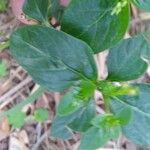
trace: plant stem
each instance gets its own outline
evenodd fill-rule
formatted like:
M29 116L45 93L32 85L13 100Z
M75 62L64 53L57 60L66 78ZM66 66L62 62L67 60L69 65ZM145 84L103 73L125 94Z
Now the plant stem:
M103 96L103 97L105 108L106 113L110 113L110 111L109 102L110 102L108 97L107 96Z

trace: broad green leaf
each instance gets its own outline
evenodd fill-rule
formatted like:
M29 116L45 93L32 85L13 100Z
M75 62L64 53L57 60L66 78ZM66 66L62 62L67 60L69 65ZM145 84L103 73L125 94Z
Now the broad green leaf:
M66 140L72 138L72 130L68 127L68 123L69 124L79 116L80 116L81 112L82 114L82 109L78 109L77 111L69 115L61 117L60 116L56 116L52 124L50 132L50 135L56 138L60 138Z
M129 123L128 125L122 127L123 134L130 140L135 143L139 145L149 147L150 145L150 105L150 100L149 102L150 94L150 85L146 84L138 84L134 86L136 86L141 90L137 96L129 96L115 97L112 99L112 103L111 105L113 112L117 114L123 110L124 109L130 109L132 112L132 118Z
M150 1L148 0L132 0L135 5L141 9L145 11L150 11Z
M113 81L125 81L137 79L139 77L147 70L148 66L148 65L145 60L146 59L150 59L150 41L146 35L142 34L141 34L131 38L123 40L109 51L109 54L107 59L108 71L108 78L106 79Z
M51 135L52 137L60 139L67 140L71 139L73 135L73 133L69 127L65 126L63 126L58 128L54 127L54 126L53 124L51 131ZM60 127L61 125L61 121L59 125ZM57 127L59 126L56 124L54 124L58 126Z
M81 80L90 80L91 83L97 79L97 72L91 48L85 43L63 32L55 30L56 29L40 26L26 26L28 27L23 27L14 32L11 37L10 48L12 54L20 64L24 67L37 83L49 90L58 91L62 91L73 85Z
M80 108L71 114L70 114L66 116L56 116L56 117L53 122L51 128L51 135L56 138L69 139L72 137L72 132L71 127L74 130L79 131L83 131L83 132L89 128L90 126L90 122L92 118L93 116L94 118L95 112L94 105L93 101L90 101L88 105L87 103L87 106L84 106ZM82 116L82 120L81 118ZM78 122L79 121L81 122Z
M8 119L10 124L15 128L20 128L24 125L25 121L25 119L26 115L24 113L16 111L12 112L14 113L8 115Z
M113 8L116 6L119 1L120 0L81 0L72 0L69 5L65 10L62 17L61 22L62 30L80 39L81 39L90 45L94 52L95 53L97 53L106 49L113 46L115 44L122 39L127 29L129 20L129 10L128 5L123 8L122 9L122 10L118 15L114 14L112 15Z
M69 91L66 95L64 95L60 101L59 106L58 104L57 112L59 116L62 116L67 115L74 112L75 111L81 107L86 106L90 99L94 94L95 89L96 87L94 86L96 85L91 82L82 80L79 85L79 87L74 87L74 89Z
M38 122L43 122L47 120L49 115L47 110L43 108L38 108L40 109L36 109L34 112L34 116L35 120L40 121Z
M23 8L24 13L28 16L32 18L41 22L48 22L49 14L49 10L51 5L50 0L25 0L25 2Z
M126 108L124 109L121 111L119 111L121 112L117 114L117 118L118 118L120 124L123 125L127 125L130 121L132 118L132 112L130 108Z
M91 126L91 120L95 117L96 113L95 107L96 107L93 100L91 100L87 106L83 108L82 113L78 116L77 117L74 121L73 119L73 123L72 121L68 126L72 129L76 131L83 132L87 131Z
M80 150L95 150L101 147L102 147L108 142L109 138L108 136L102 128L92 127L89 130L83 134L81 140Z

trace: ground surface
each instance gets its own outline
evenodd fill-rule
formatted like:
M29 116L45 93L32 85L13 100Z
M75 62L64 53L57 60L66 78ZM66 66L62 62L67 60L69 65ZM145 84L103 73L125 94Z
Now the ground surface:
M43 123L39 123L32 121L25 124L23 128L17 130L12 128L9 124L7 118L4 118L0 123L0 150L61 150L78 150L79 145L80 141L80 136L77 134L74 135L73 139L68 141L56 140L49 136L50 132L49 131L50 126L55 114L55 108L58 104L61 96L61 94L57 93L45 93L38 101L33 104L28 105L23 108L23 111L30 117L36 108L46 108L49 112L49 120ZM11 108L20 102L36 90L37 86L32 80L30 76L23 70L21 66L19 66L11 56L8 48L1 50L0 53L0 61L4 62L7 68L6 76L0 78L0 112L3 112ZM6 11L0 13L0 44L8 40L11 33L16 28L21 25L17 19L14 16L11 11L9 6ZM132 35L140 31L144 31L148 29L150 30L150 13L146 13L140 12L134 7L132 7L132 15L133 17L130 31L126 36ZM128 141L122 136L117 142L111 141L106 146L106 148L114 149L133 150L146 150L135 145ZM101 72L101 76L105 76L106 72L105 63L105 58L106 54L105 52L97 56L97 60L101 67L101 71L103 67L103 72ZM98 113L103 113L101 97L96 93L97 109ZM144 76L136 82L140 82L142 81L146 82L150 82L150 70Z

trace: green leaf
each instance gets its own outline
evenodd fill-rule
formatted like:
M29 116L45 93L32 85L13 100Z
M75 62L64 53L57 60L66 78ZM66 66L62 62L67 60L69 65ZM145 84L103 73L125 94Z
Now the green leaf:
M84 133L81 139L81 141L80 150L94 150L104 146L107 142L108 142L109 138L107 134L105 134L105 132L102 128L92 127L88 130L88 131Z
M121 132L120 121L117 117L111 114L106 114L102 115L99 115L95 117L92 121L93 126L95 126L95 127L103 129L105 132L105 134L108 134L109 139L117 139L119 136Z
M49 14L50 4L50 0L43 0L45 1L41 0L25 0L25 2L23 8L23 12L28 16L32 18L41 22L48 22Z
M25 121L25 119L26 115L24 113L16 111L12 112L14 113L8 115L8 119L10 124L15 128L20 128L24 125Z
M49 115L47 110L42 108L38 108L40 109L36 109L34 112L34 116L35 120L37 120L39 122L43 122L47 120Z
M108 67L108 75L107 79L113 81L125 81L137 79L139 77L147 70L148 66L148 65L145 60L146 59L150 59L150 42L147 36L143 34L141 34L131 38L123 40L109 51L108 59L107 63Z
M124 109L121 111L119 111L121 112L117 114L117 118L118 118L120 124L123 125L127 125L130 121L132 118L132 112L130 108L126 108Z
M86 106L89 101L89 99L94 95L95 87L96 89L95 84L92 84L94 83L88 81L82 80L79 85L79 87L76 87L65 95L63 97L60 101L59 106L58 104L57 112L59 116L62 116L67 115L74 112L75 111L81 107Z
M84 41L89 44L94 51L94 53L97 53L106 49L113 46L115 44L122 39L127 29L129 20L129 10L128 5L123 8L121 12L117 15L116 14L112 15L113 8L117 5L118 1L119 0L92 0L94 1L88 0L72 0L69 5L65 10L62 17L61 24L62 26L62 30ZM117 21L117 26L116 24Z
M80 116L81 112L82 114L82 109L78 109L77 111L69 115L61 117L60 116L56 116L52 124L50 132L51 132L51 136L55 137L56 138L60 138L65 140L70 139L71 139L73 134L71 129L68 127L68 123L69 124L79 116Z
M95 117L92 121L92 123L95 127L99 128L107 126L111 127L112 126L118 125L119 123L119 121L114 115L110 114L105 114L103 115L99 115Z
M57 109L57 115L61 116L65 116L70 114L74 112L78 109L83 106L83 102L78 99L77 99L76 95L77 96L79 92L77 89L73 89L75 90L72 90L68 92L66 92L68 93L64 95L61 99Z
M128 125L122 127L123 134L130 140L136 144L143 146L149 147L150 145L150 123L150 100L149 102L150 94L150 85L146 84L135 84L137 85L134 85L138 87L140 91L138 95L134 96L129 96L115 97L112 99L112 103L111 105L113 112L117 114L123 110L124 109L130 109L132 112L132 118L129 123Z
M107 133L109 137L109 139L113 140L117 140L121 134L122 133L121 126L119 125L117 125L106 129L107 131Z
M103 96L108 98L114 96L129 95L137 95L135 94L139 91L138 90L137 88L132 86L125 83L118 85L120 86L113 84L115 83L105 80L101 81L99 81L98 84L98 90L101 91L102 95L103 93Z
M56 138L69 139L72 137L72 132L71 128L76 131L80 131L83 132L88 129L91 125L90 124L91 119L95 116L95 106L93 102L94 101L90 101L87 105L80 108L71 114L70 114L66 116L56 116L56 117L53 122L51 128L51 135ZM81 118L82 116L82 120Z
M37 83L51 91L62 91L68 88L81 80L90 80L91 83L97 79L97 72L91 48L85 43L63 32L55 30L56 29L40 26L28 26L26 27L22 27L12 34L10 42L10 48L12 54L20 64L24 67Z
M82 110L82 113L78 116L77 117L74 121L73 119L73 123L72 121L68 126L75 131L84 132L88 130L91 126L91 120L95 117L96 113L95 106L96 108L94 101L95 100L91 100L87 106L83 108L85 109Z
M7 73L6 69L7 70L6 64L2 61L0 64L0 77L4 77Z
M150 11L150 1L148 0L132 0L135 5L141 9L145 11Z

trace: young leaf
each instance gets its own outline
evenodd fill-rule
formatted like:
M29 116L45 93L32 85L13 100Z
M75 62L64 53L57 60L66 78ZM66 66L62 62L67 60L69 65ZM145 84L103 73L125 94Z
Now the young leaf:
M97 78L97 72L95 63L92 55L92 51L90 47L85 43L67 34L60 31L54 30L56 29L40 26L29 26L25 27L22 27L12 34L11 38L10 47L12 54L16 59L29 73L34 79L38 83L49 90L58 91L62 91L67 88L74 84L78 81L83 79L86 80L90 80L95 81Z
M142 146L150 146L150 134L149 130L150 120L150 103L149 99L150 95L150 85L144 84L136 84L135 87L136 85L139 89L140 90L139 95L135 96L129 96L115 97L112 99L112 103L111 105L113 112L115 112L117 115L121 110L126 109L130 109L132 112L132 118L129 123L128 125L122 127L123 134L130 140L135 143Z
M127 84L121 84L120 86L116 86L114 83L107 81L99 81L98 84L98 90L102 92L100 93L102 93L104 97L109 97L107 98L114 96L129 95L136 95L137 92L138 94L138 90L137 88Z
M84 133L81 139L81 141L80 150L94 150L99 148L103 146L107 143L109 139L108 134L106 134L106 133L102 128L98 128L93 126L94 127L91 127L88 131Z
M83 104L82 100L77 99L76 95L77 96L79 91L76 90L78 89L73 89L75 90L72 90L65 94L61 99L57 109L57 115L60 116L65 116L70 114L74 112L78 109L83 106Z
M91 123L96 127L99 128L109 126L114 126L119 124L119 120L113 115L111 114L108 114L104 115L99 115L94 118Z
M80 82L79 87L76 87L65 95L63 97L60 101L59 106L58 104L57 112L59 116L70 115L68 114L72 113L81 107L86 106L89 101L90 98L93 97L95 88L96 88L94 83L93 85L93 83L88 81L83 80L81 81Z
M25 2L23 8L24 13L30 17L41 22L48 22L49 14L50 4L51 6L50 1L51 0L25 0Z
M35 120L40 121L38 122L43 122L48 119L48 115L49 117L48 112L46 109L40 108L38 110L37 108L34 112L34 116Z
M81 0L72 0L67 8L65 9L61 20L62 30L84 41L89 44L94 51L94 53L97 53L106 49L112 46L122 39L127 29L129 20L129 10L128 5L125 6L119 14L111 14L113 10L113 8L117 5L118 1L119 0ZM117 21L117 26L116 24Z
M132 0L135 5L141 9L145 11L150 11L150 1L148 0Z
M26 115L24 113L16 111L12 112L14 113L8 115L8 119L10 124L15 128L20 128L24 125L25 121L25 119Z
M95 117L92 121L93 126L95 126L95 127L103 129L105 132L105 134L108 134L109 139L117 139L119 136L121 132L120 121L117 117L111 114L108 114L104 115L99 115Z
M84 132L88 130L91 126L91 120L95 117L96 113L94 101L92 99L86 107L85 106L81 114L78 116L77 117L74 121L73 119L73 123L72 121L68 126L75 131Z
M107 79L113 81L126 81L136 79L142 75L146 70L148 66L148 65L144 59L150 59L150 41L146 36L146 35L141 34L131 38L123 40L109 51L108 60L107 62L108 66L108 75Z

